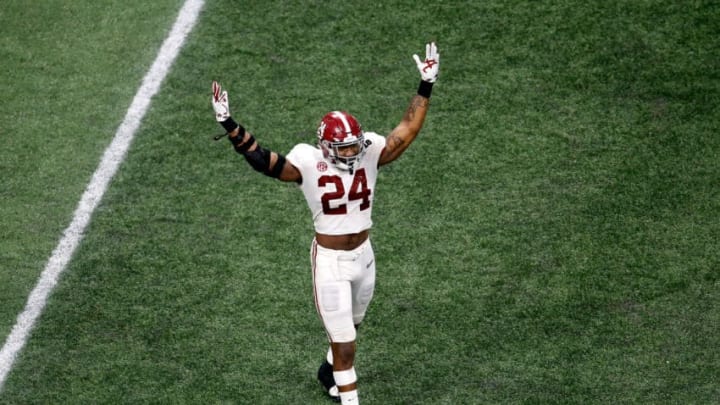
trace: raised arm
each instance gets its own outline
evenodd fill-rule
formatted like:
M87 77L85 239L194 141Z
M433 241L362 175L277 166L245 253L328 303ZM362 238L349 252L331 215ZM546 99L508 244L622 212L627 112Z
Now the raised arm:
M401 155L413 141L420 131L423 125L429 105L429 100L432 90L433 84L437 79L439 68L439 54L435 43L432 42L426 45L426 58L422 61L418 55L412 55L415 61L422 78L416 95L412 98L408 107L401 121L391 132L386 139L386 145L380 157L379 165L384 165L393 161Z
M280 154L266 149L260 146L250 132L246 131L244 127L234 121L230 115L228 96L226 91L222 91L221 85L214 81L212 85L213 93L211 102L215 111L216 119L225 130L230 141L238 153L243 155L252 168L270 177L276 178L282 181L291 182L301 182L301 173Z

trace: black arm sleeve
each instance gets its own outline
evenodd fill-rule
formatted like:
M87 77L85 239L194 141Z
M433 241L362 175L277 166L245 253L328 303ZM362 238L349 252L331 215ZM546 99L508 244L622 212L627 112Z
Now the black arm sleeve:
M254 151L249 151L241 152L249 164L257 171L274 178L279 178L285 164L286 160L283 155L279 154L274 166L271 169L271 152L268 150L263 148L258 144Z
M256 141L252 135L244 142L245 130L240 124L239 126L240 130L237 136L229 138L236 151L244 156L247 162L257 171L274 178L279 178L286 161L285 157L281 154L277 154L278 158L274 166L270 169L271 161L271 151L265 149L258 144L253 151L248 151Z

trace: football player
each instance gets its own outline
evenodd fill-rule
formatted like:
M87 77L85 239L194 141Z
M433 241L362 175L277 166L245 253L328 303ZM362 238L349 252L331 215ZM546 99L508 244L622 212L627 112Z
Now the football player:
M330 397L345 404L358 404L357 378L354 366L357 330L364 317L373 295L375 282L375 259L369 236L378 169L398 158L414 140L422 128L429 105L429 99L439 71L439 54L435 43L427 43L425 59L412 55L421 76L419 86L399 124L385 137L373 132L365 132L355 116L343 111L331 111L323 117L317 130L318 145L298 144L286 156L262 147L248 130L234 121L230 114L227 92L215 81L212 86L212 103L217 120L226 131L234 149L244 157L253 169L281 181L297 183L302 191L313 216L315 233L310 249L314 298L317 311L328 336L329 346L326 358L318 370L318 378Z

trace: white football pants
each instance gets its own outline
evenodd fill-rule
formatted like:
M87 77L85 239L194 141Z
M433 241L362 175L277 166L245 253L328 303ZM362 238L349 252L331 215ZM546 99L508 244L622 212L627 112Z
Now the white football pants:
M375 283L375 266L374 253L369 239L352 251L341 251L324 248L313 239L311 250L314 296L316 308L330 340L336 343L351 342L356 339L356 331L354 326L362 321L373 295Z

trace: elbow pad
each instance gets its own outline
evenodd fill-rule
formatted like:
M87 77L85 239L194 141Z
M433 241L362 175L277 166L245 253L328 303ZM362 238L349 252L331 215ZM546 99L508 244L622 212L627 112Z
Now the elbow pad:
M258 144L255 150L242 152L242 153L249 164L257 171L274 178L279 178L286 161L285 157L279 154L274 166L271 169L271 152L263 148Z

